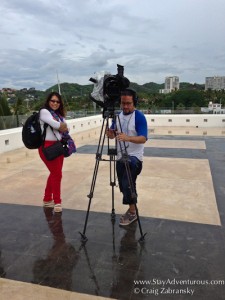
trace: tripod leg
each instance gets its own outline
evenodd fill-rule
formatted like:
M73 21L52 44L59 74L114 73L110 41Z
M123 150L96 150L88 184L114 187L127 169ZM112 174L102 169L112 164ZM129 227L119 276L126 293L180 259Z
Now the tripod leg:
M115 166L115 157L114 155L110 155L110 184L112 188L112 205L111 220L115 220L116 217L114 205L114 188L116 184Z
M85 234L86 232L86 231L88 220L90 210L91 202L93 197L95 185L97 177L98 170L99 166L99 159L96 159L96 161L93 175L91 187L90 192L87 196L89 199L88 206L86 214L85 222L84 226L83 233L79 232L81 235L81 241L85 243L88 240Z
M141 236L139 240L140 243L144 242L145 238L145 237L147 233L143 234L141 223L140 221L138 209L136 204L135 203L135 207L137 218L138 223Z
M87 224L90 210L91 202L93 197L96 181L98 172L99 164L99 163L102 158L102 154L105 138L105 131L104 127L105 123L105 119L104 119L101 130L98 146L96 156L96 161L91 184L90 193L86 196L89 198L88 207L86 214L85 222L83 232L79 232L81 236L81 241L84 243L88 240L85 234L86 232Z

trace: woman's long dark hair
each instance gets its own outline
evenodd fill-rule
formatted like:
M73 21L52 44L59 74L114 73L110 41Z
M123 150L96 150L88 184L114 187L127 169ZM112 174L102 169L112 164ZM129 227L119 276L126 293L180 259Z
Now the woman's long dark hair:
M44 104L44 108L49 109L47 110L51 109L49 105L49 102L53 96L56 96L60 102L60 106L59 107L56 111L56 113L60 114L63 117L65 117L66 114L64 106L61 95L57 92L51 92L47 97L47 98Z

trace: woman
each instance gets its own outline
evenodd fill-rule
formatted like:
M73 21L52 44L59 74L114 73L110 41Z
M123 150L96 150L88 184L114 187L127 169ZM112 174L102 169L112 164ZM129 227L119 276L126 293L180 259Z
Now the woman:
M67 125L64 118L65 114L64 106L60 94L56 92L51 92L48 96L45 103L43 108L40 111L40 123L42 127L42 131L44 131L44 123L49 125L46 130L46 135L45 140L44 147L47 147L53 144L58 140L62 140L62 134L68 131ZM50 174L47 180L43 202L44 207L54 207L54 211L59 213L62 212L61 199L61 188L62 170L64 158L65 156L61 155L53 160L49 161L46 159L42 151L42 145L38 150L41 158L47 167L50 172Z

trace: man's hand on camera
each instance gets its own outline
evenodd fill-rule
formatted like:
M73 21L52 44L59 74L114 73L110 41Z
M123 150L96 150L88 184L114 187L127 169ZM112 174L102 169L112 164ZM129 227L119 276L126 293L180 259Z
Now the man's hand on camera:
M115 130L111 129L107 129L106 131L106 135L111 139L115 138Z

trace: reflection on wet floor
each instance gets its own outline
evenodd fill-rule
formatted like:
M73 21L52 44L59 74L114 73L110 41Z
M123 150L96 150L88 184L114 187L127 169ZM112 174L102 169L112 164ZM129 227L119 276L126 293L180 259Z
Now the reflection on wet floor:
M48 252L46 258L39 259L35 261L33 268L33 272L34 278L33 283L59 288L67 290L72 290L72 272L76 264L78 257L78 253L73 246L73 245L67 242L63 231L62 220L62 215L59 213L53 213L53 208L45 208L44 211L47 223L52 234L53 238L53 244L51 248ZM63 281L62 278L62 272L63 274Z
M140 235L137 222L126 228L120 228L117 218L115 222L111 222L110 214L91 212L87 230L88 242L83 245L80 240L79 232L83 226L85 217L85 211L64 210L62 214L53 214L51 209L44 210L39 207L0 204L1 216L0 225L6 234L0 237L1 260L1 277L83 293L119 299L148 299L148 295L134 294L134 288L141 288L143 284L134 282L138 280L164 279L223 279L225 259L224 252L224 231L222 227L141 217L143 229L148 232L144 245L138 242ZM224 286L197 286L191 299L200 299L198 295L204 295L204 299L223 299ZM160 289L161 283L153 287ZM144 288L154 288L148 284ZM158 295L158 299L164 299ZM180 299L186 299L183 295ZM180 287L172 285L173 288Z
M5 273L2 261L1 254L1 249L0 252L0 277L3 278L6 276L6 273Z

